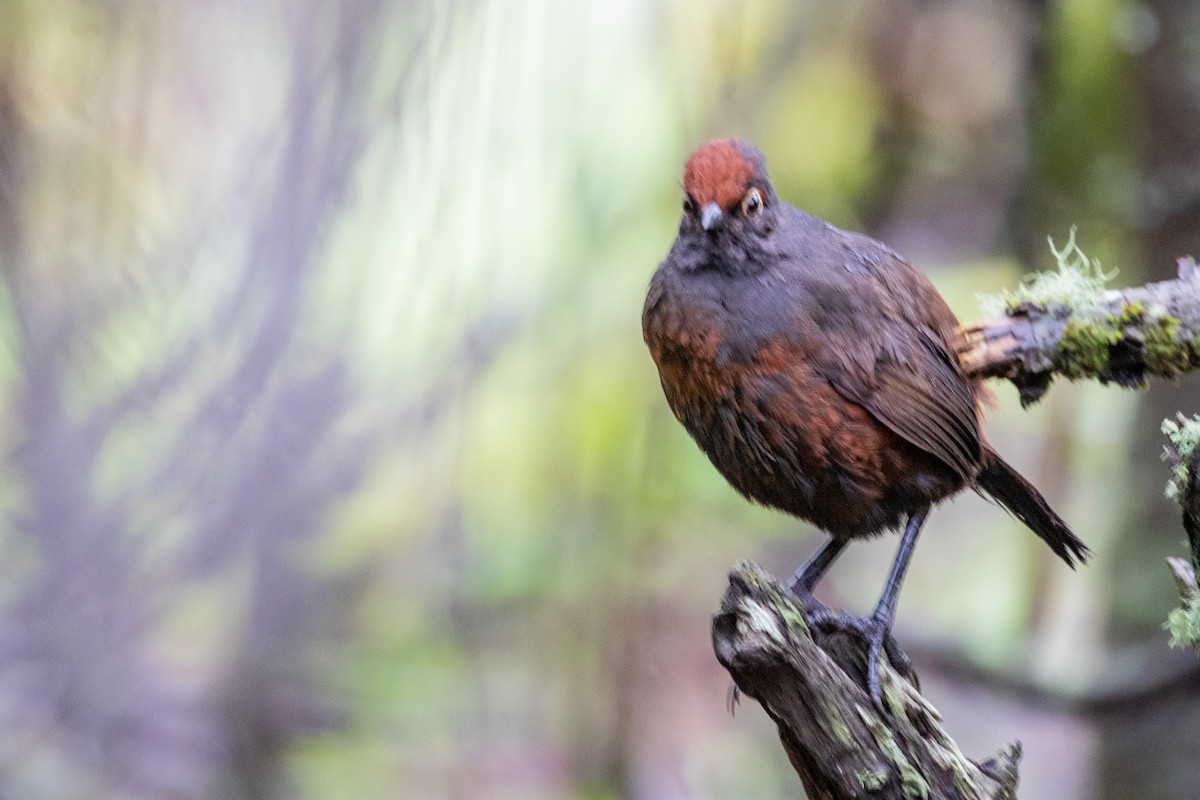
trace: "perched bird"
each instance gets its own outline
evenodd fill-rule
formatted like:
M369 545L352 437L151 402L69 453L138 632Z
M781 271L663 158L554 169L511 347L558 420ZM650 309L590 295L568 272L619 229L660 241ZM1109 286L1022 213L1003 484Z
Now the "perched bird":
M643 312L643 332L670 408L721 474L746 498L807 520L827 532L831 539L795 574L788 588L809 597L816 583L850 540L905 528L897 554L875 612L856 627L868 639L867 680L871 697L880 707L879 660L890 635L897 597L917 537L931 506L969 487L1001 503L1071 566L1090 552L1036 490L989 446L980 430L980 407L987 390L963 372L955 357L956 317L926 277L888 247L864 235L843 231L782 201L773 190L761 152L740 140L715 140L692 153L685 167L683 214L676 241L652 277Z

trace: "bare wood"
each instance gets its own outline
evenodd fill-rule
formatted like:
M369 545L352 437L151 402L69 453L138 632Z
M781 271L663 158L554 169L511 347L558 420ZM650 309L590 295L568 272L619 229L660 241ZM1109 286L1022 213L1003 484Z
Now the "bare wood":
M771 578L753 564L741 564L730 573L728 589L712 624L713 643L718 660L728 669L740 691L757 700L778 725L783 745L811 800L897 800L920 797L929 800L996 800L1015 797L1021 746L1014 742L990 760L978 764L966 758L941 726L940 716L914 685L886 666L881 677L889 713L883 715L873 706L864 688L865 647L862 642L843 634L814 633L807 623L804 610Z
M1096 379L1134 388L1144 385L1148 376L1172 377L1200 366L1200 271L1192 258L1180 258L1178 278L1134 288L1106 292L1091 311L1073 312L1064 306L1042 307L1024 304L1005 314L963 328L959 359L968 374L981 378L1005 377L1019 388L1023 405L1038 401L1056 374L1072 379Z

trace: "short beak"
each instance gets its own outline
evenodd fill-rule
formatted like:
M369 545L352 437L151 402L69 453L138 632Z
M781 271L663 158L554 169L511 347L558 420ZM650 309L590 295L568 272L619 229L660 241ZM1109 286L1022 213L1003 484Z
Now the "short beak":
M723 224L724 218L723 214L719 206L714 202L710 202L701 209L701 220L702 228L706 231L713 231L721 228Z

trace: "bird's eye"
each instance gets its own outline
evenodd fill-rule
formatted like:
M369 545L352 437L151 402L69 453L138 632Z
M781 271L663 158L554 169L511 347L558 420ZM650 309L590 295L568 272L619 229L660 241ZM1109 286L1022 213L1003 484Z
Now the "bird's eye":
M691 197L690 195L685 195L683 203L683 209L686 214L690 215L694 215L697 209L696 203Z
M760 191L756 188L751 188L744 196L741 207L743 214L747 217L751 217L756 215L763 209L763 203Z

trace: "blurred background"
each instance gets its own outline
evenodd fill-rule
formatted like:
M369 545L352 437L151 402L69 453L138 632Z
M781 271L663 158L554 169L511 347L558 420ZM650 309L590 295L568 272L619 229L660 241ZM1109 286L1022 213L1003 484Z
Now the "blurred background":
M3 0L0 4L0 423L0 796L7 798L792 798L802 794L769 721L753 701L728 714L728 678L711 653L708 627L732 563L748 557L785 576L822 540L808 525L747 504L723 482L669 414L639 330L645 284L676 233L682 162L708 136L742 135L764 150L780 196L838 224L882 238L930 274L965 322L980 318L975 298L1053 264L1045 241L1078 226L1078 243L1128 286L1173 275L1175 256L1200 253L1200 10L1185 0L938 1L516 0L206 0ZM1022 799L1200 797L1200 687L1194 654L1169 651L1161 624L1178 600L1162 557L1186 552L1177 511L1163 497L1161 418L1200 409L1194 379L1140 393L1062 383L1027 413L1004 384L987 428L997 448L1035 482L1097 553L1075 574L997 507L965 495L932 515L906 583L897 631L965 753L983 759L1014 738L1023 740ZM827 600L864 612L879 595L895 537L851 547L822 586Z

